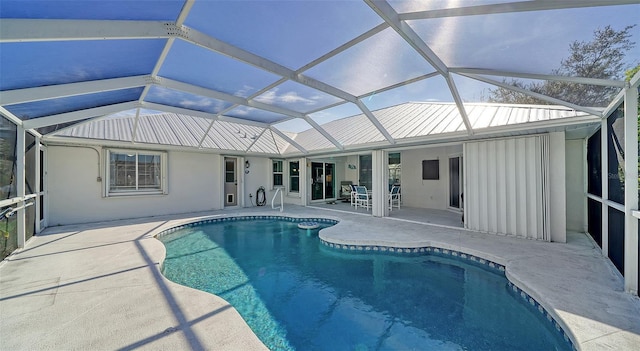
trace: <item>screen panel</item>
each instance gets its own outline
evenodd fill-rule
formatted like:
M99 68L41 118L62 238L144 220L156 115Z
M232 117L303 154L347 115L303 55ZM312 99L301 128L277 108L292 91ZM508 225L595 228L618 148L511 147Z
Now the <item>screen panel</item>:
M137 100L140 96L144 88L140 87L133 88L90 94L71 96L62 98L30 102L5 106L9 111L17 117L23 120L64 113L80 110L104 106Z
M175 40L159 72L160 76L225 93L246 98L252 95L264 87L280 79L280 77L260 69L206 49L181 40Z
M0 18L58 19L126 20L175 20L181 11L185 0L138 0L134 1L94 0L73 1L65 0L48 1L44 0L3 0L0 9Z
M612 115L607 118L607 155L608 167L607 171L608 193L608 199L624 205L625 199L624 191L625 187L624 158L625 153L624 112L621 105Z
M343 100L340 99L317 90L292 81L288 81L279 85L260 95L253 100L299 112L308 112Z
M601 130L599 130L587 139L587 179L588 193L599 196L602 196L602 180L601 137Z
M228 112L224 114L227 116L242 119L265 123L273 123L287 119L291 117L280 114L245 106L239 106Z
M165 38L151 40L98 40L76 41L32 42L0 43L0 77L0 90L7 90L87 81L136 75L151 74L166 42Z
M264 1L253 1L249 3L242 1L195 1L185 24L230 44L251 52L292 69L297 69L379 24L383 21L362 1L286 1L282 2ZM215 13L215 20L210 16Z
M516 72L525 72L547 74L560 67L561 61L567 57L570 45L575 41L591 41L595 30L610 25L617 30L636 24L640 6L636 5L564 9L551 11L532 11L483 15L412 20L406 21L448 67L470 67L494 69ZM627 55L628 67L634 67L634 58L640 57L640 49L636 46ZM640 35L638 29L631 31L632 41L638 42Z
M149 91L145 99L147 101L170 106L178 107L215 114L231 106L231 103L213 98L188 93L158 86L152 86Z
M358 96L430 73L434 71L430 64L421 56L392 29L388 28L383 31L305 72L308 76L333 85L353 95Z

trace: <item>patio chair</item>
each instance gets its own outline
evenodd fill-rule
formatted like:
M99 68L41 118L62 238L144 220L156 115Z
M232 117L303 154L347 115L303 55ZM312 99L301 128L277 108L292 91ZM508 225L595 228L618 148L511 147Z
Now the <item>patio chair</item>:
M340 200L343 202L349 202L349 201L353 202L352 195L353 190L351 181L341 181L340 192Z
M401 198L400 187L401 186L393 186L388 196L389 196L389 210L392 211L394 206L400 209Z
M359 205L365 207L368 211L371 205L371 197L365 186L355 186L356 192L354 195L355 199L355 208L357 209Z
M356 186L352 184L351 185L351 206L355 206L356 192Z

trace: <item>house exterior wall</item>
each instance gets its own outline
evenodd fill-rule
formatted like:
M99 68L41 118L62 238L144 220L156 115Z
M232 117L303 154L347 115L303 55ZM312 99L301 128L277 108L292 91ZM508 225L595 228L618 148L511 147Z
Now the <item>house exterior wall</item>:
M566 226L568 231L582 232L586 232L585 223L586 223L585 208L585 169L584 165L585 161L584 139L566 140L565 146L566 154L566 218L567 224Z
M402 202L403 206L419 208L440 209L448 209L449 173L448 161L449 157L462 152L462 146L448 146L446 147L435 147L405 150L401 152L402 176L401 180L402 192ZM422 180L422 161L439 159L439 180Z
M103 197L103 189L105 178L104 150L99 148L56 146L49 146L48 151L48 183L49 225L61 225L170 214L185 213L220 209L221 160L220 155L169 151L167 159L168 195L160 195ZM97 181L98 176L102 177L102 182Z

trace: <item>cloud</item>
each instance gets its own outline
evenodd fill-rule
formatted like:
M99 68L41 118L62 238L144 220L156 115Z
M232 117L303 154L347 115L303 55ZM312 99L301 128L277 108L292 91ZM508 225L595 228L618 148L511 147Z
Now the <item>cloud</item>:
M275 105L279 103L284 104L302 104L306 106L314 106L318 104L318 100L322 97L316 94L310 98L306 98L302 96L298 95L298 93L294 91L291 91L278 95L279 88L274 88L259 96L255 98L256 101L261 102L266 104Z
M233 115L238 116L245 116L249 115L249 114L252 109L252 108L245 106L238 106L231 111L229 112Z
M253 92L257 89L256 88L248 85L242 85L244 86L233 94L234 96L243 97L247 97Z
M214 103L214 101L210 99L204 98L190 99L183 98L179 103L179 105L189 108L193 107L204 108L212 106Z

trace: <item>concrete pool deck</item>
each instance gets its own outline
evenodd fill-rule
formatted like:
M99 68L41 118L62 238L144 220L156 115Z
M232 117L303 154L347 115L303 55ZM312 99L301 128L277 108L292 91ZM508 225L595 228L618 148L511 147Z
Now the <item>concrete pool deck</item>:
M623 280L613 266L585 234L569 233L567 244L541 242L479 233L463 230L288 205L284 213L268 209L239 209L55 227L49 228L29 241L25 248L13 254L0 264L0 350L129 350L133 349L200 350L261 350L266 349L234 309L218 297L170 282L160 274L160 264L165 256L164 246L153 237L162 230L212 216L219 217L239 215L290 215L294 217L322 217L340 220L339 224L321 231L321 239L339 244L408 247L434 246L468 253L506 266L507 277L543 305L572 337L578 350L631 350L640 345L640 299L623 292Z

